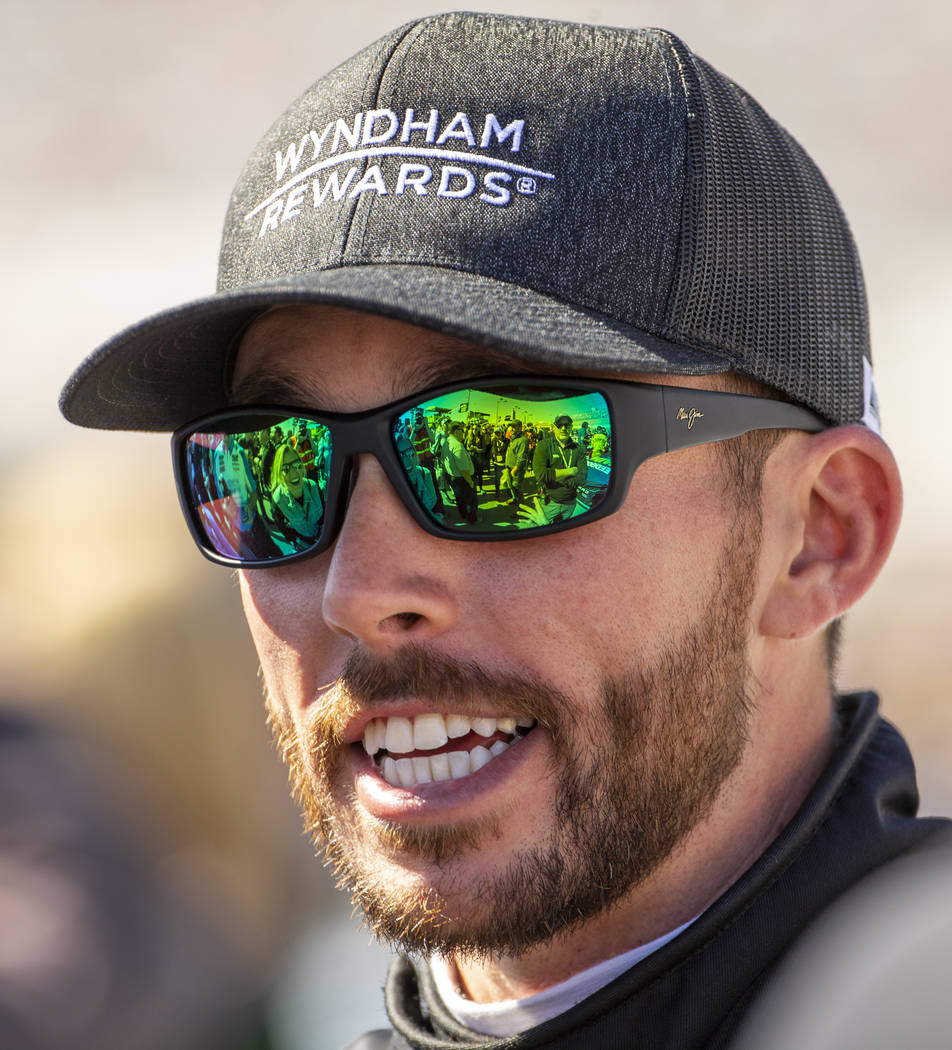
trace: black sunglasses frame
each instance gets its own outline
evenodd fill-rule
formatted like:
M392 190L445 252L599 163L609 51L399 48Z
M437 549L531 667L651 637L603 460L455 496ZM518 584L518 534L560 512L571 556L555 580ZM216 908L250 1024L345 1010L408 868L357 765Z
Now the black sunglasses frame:
M342 526L347 507L355 456L367 453L375 455L408 512L425 531L437 537L460 541L495 542L535 538L588 524L616 512L623 503L636 470L649 458L665 453L736 437L756 429L793 429L816 433L834 425L810 410L794 404L745 395L664 385L615 380L509 375L446 384L370 410L349 414L317 412L310 408L267 405L237 406L221 410L184 425L172 434L173 467L180 503L193 539L204 556L219 565L252 569L284 566L320 554L334 542ZM394 420L422 402L467 389L491 390L500 387L604 396L611 423L612 467L610 485L600 504L584 514L555 523L517 530L482 533L456 530L431 518L419 503L405 472L392 436ZM277 421L294 416L329 428L332 433L331 463L326 488L323 524L317 541L305 550L269 559L239 559L219 554L210 545L188 495L186 453L188 438L196 432L212 430L224 433L271 430Z

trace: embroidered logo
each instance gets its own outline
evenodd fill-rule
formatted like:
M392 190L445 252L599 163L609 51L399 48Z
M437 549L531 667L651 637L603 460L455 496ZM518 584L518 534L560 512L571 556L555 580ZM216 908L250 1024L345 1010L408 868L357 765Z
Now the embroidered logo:
M313 129L274 153L276 188L245 215L246 222L259 217L258 237L301 214L306 205L317 209L330 201L352 200L365 193L428 196L462 200L473 196L486 205L500 207L509 204L514 194L532 196L538 193L541 183L554 180L556 175L518 163L514 157L521 147L525 129L524 119L514 119L504 124L493 112L476 119L461 111L446 119L433 107L425 119L418 119L414 108L407 108L401 118L393 109L379 109L356 113L350 120L331 121L320 131ZM394 156L402 159L397 174L386 179L379 163L372 163L362 175L358 174L364 160ZM499 146L508 150L508 156L495 156Z

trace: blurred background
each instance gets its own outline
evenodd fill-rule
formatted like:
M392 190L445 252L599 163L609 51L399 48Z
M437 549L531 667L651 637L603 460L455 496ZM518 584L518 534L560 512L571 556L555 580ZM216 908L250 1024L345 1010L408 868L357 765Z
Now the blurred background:
M384 1020L380 995L387 953L371 945L303 840L265 724L255 658L243 626L235 581L195 552L175 502L166 436L105 434L71 428L59 417L55 398L72 368L104 339L148 314L207 293L214 287L220 226L230 190L249 151L286 105L320 75L388 29L445 5L357 0L338 5L298 0L136 0L4 0L2 7L3 234L0 250L4 371L0 380L0 688L4 709L69 734L101 799L156 897L174 901L184 928L228 961L228 987L220 990L222 1012L239 1006L269 1025L271 1045L287 1050L333 1048ZM812 154L844 204L864 260L885 435L897 453L906 481L906 517L893 557L873 591L849 618L840 681L844 688L875 686L917 757L925 813L952 812L952 617L950 613L952 480L947 423L952 376L950 293L952 148L943 114L952 79L952 9L938 0L910 0L901 6L847 0L765 4L749 0L638 0L598 3L480 3L487 10L616 24L665 26L752 93Z

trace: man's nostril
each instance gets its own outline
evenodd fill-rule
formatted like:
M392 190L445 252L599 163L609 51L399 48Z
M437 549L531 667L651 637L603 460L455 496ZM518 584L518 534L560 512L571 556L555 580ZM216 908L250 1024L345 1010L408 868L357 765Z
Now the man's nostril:
M409 630L420 620L425 618L423 614L411 612L400 612L389 615L378 623L378 630L385 633L401 633Z

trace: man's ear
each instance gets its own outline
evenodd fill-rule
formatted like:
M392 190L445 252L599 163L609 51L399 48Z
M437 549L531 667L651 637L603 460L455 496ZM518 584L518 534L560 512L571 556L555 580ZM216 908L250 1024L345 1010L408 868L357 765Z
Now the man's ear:
M792 445L779 451L776 469L765 474L764 499L765 530L773 523L781 530L780 545L772 547L777 571L760 620L760 634L780 638L799 638L811 635L852 606L874 582L890 551L901 519L902 487L894 456L882 439L865 427L856 425L834 428L816 435L797 435Z

